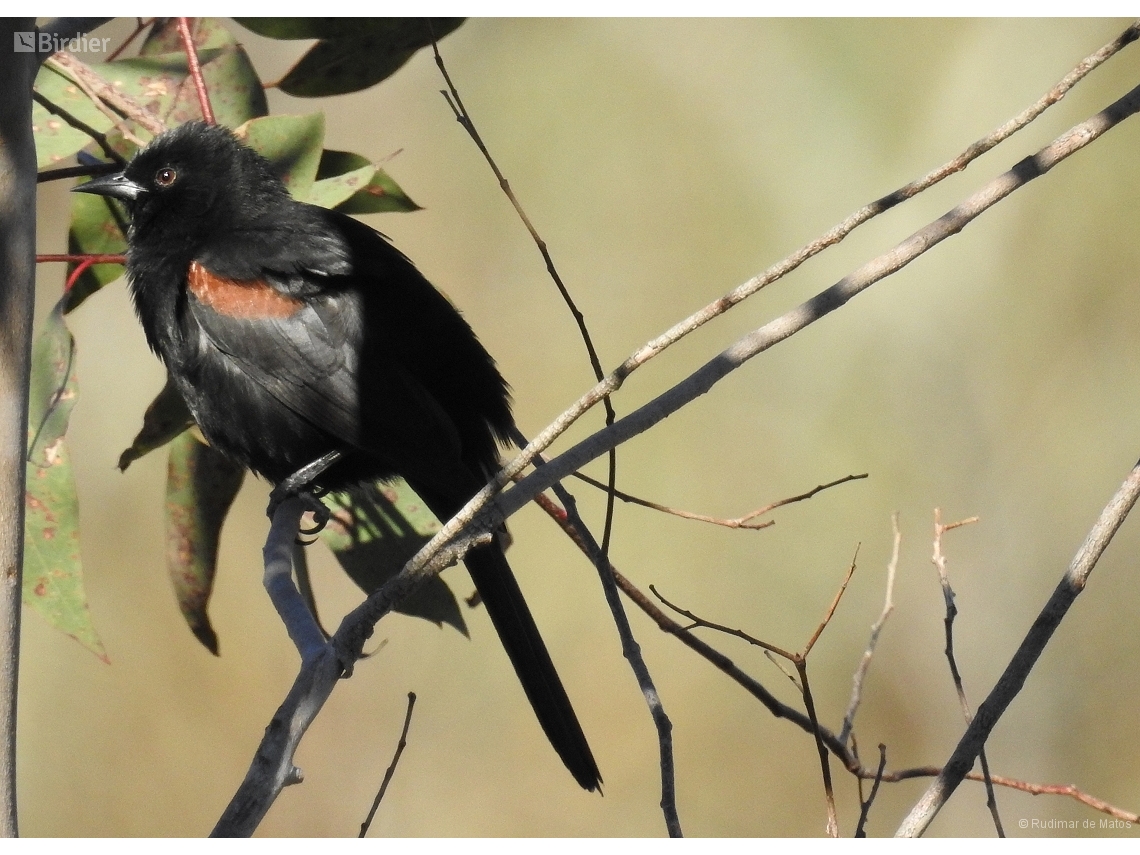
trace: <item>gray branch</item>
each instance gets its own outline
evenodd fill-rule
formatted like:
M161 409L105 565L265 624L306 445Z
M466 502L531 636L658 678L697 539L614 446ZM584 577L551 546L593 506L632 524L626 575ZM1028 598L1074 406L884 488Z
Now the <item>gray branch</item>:
M896 832L896 837L915 837L923 834L939 811L972 768L975 760L1001 716L1020 691L1043 650L1078 595L1082 592L1093 569L1114 535L1140 496L1140 463L1138 463L1103 510L1074 557L1066 573L1036 620L992 691L983 703L942 771L914 807Z

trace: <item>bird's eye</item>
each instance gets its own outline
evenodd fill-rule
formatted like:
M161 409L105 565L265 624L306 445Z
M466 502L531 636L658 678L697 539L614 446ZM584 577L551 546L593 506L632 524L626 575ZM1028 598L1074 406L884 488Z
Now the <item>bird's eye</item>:
M155 175L154 180L155 185L161 188L171 187L176 182L178 175L176 171L169 167L165 167L158 170Z

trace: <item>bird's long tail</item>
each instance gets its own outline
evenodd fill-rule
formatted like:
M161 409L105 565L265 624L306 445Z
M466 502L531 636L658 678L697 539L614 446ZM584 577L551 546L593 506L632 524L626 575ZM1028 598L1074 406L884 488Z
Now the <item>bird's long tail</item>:
M572 706L512 571L500 546L493 543L468 552L465 562L491 619L541 726L555 750L578 783L591 792L600 786L601 776Z

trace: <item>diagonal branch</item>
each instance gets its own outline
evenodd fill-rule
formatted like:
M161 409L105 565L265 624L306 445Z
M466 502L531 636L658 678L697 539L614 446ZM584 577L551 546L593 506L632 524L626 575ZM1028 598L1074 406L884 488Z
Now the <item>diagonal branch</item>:
M1041 653L1077 596L1082 592L1095 565L1140 495L1140 463L1137 463L1090 530L1061 581L1037 618L992 691L981 705L948 762L896 832L896 837L915 837L923 834L939 811L972 767L980 750L1006 709L1020 691Z

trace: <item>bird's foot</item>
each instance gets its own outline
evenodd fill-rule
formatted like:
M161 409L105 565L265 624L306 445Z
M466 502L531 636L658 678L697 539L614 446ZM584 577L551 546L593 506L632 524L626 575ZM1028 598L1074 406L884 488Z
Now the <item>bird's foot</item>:
M286 500L292 497L300 498L305 505L305 509L313 513L315 524L312 528L302 529L301 534L308 536L317 534L326 526L330 516L329 510L319 499L326 491L313 483L327 469L342 458L342 452L334 450L304 466L277 484L271 492L267 515L272 519L278 507Z

